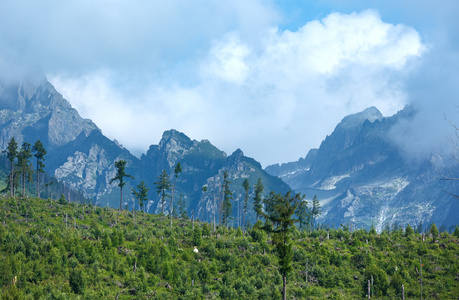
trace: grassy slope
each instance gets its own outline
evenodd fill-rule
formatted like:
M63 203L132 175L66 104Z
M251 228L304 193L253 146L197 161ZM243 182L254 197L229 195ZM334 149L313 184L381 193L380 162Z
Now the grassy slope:
M166 217L138 214L136 225L130 213L124 212L119 216L116 210L78 206L73 204L61 205L51 200L0 198L0 299L115 299L220 299L265 299L280 298L282 284L275 257L268 235L257 228L244 235L241 231L220 229L218 236L206 234L206 224L195 222L195 231L190 220L175 220L172 230ZM420 298L420 271L419 260L422 256L423 298L455 299L459 290L458 238L446 233L435 244L430 237L424 243L419 235L404 237L400 231L390 234L372 234L361 230L351 233L341 230L330 230L308 234L295 231L293 235L293 270L288 279L288 297L319 299L364 299L368 280L374 276L373 299L401 299L401 285L404 284L406 298ZM199 249L199 253L193 253L194 245ZM17 283L12 283L16 275Z

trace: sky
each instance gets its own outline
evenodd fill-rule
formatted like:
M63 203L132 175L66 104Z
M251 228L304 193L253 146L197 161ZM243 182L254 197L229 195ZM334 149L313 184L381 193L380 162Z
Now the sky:
M221 1L212 0L178 1L122 0L76 1L45 0L41 1L0 0L0 72L12 76L31 64L38 64L49 80L83 117L92 119L107 137L117 140L137 156L146 152L150 145L158 144L165 130L176 129L197 140L206 139L229 155L238 148L264 165L293 161L305 156L310 148L317 148L343 117L375 105L385 116L391 116L411 103L418 112L413 122L399 124L392 137L408 155L421 156L450 148L451 123L458 119L459 53L459 1L395 0L376 1L360 0L277 1L247 0Z

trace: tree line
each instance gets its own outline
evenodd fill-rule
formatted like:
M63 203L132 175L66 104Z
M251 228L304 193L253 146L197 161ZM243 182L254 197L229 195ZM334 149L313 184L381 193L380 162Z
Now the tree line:
M3 192L5 192L9 189L11 198L15 196L17 187L21 187L22 191L22 197L26 197L27 187L26 189L27 183L32 183L34 171L33 163L29 160L34 156L36 159L36 187L37 197L40 197L40 173L44 173L44 166L45 156L47 153L41 141L37 140L33 146L28 142L24 142L20 148L14 137L12 137L7 146L7 149L2 152L7 154L6 155L10 165L10 173L7 180L7 186Z

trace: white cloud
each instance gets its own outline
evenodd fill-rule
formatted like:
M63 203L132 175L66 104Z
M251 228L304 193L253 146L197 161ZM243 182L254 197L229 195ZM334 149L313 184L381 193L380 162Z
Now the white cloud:
M109 137L117 139L127 147L146 149L149 145L158 143L163 131L172 128L179 130L196 139L206 138L227 152L242 148L246 154L260 160L265 166L269 163L290 161L305 155L309 148L318 146L321 141L345 115L359 111L373 105L377 106L385 114L391 114L402 108L407 101L403 83L406 75L406 70L414 59L422 55L424 46L418 33L412 28L402 24L394 25L383 22L377 12L372 10L359 13L345 14L333 13L321 20L308 22L296 31L278 30L265 21L257 21L257 29L250 34L241 27L211 38L204 55L200 54L185 60L185 71L176 69L172 66L168 73L154 73L153 80L142 76L142 85L120 74L117 69L67 76L56 74L51 80L83 115L94 120ZM242 25L250 21L245 14L240 14Z

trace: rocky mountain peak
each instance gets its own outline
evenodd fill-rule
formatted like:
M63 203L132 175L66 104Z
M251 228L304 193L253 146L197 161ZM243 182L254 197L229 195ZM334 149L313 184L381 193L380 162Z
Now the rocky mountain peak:
M174 129L172 129L164 132L161 140L158 146L159 151L163 153L166 157L169 167L172 168L176 163L180 159L193 147L196 142L191 140L188 136Z
M16 137L19 143L25 140L31 141L39 139L44 143L45 147L58 147L73 141L83 132L86 137L94 130L99 130L92 121L81 118L78 113L62 95L56 91L52 84L48 82L44 76L32 76L30 80L29 78L13 81L0 81L0 124L2 127L0 134L0 148L4 149L12 136Z
M361 112L349 115L343 118L341 122L337 125L337 128L348 129L356 127L360 127L366 120L370 121L372 123L377 120L379 120L379 121L383 119L383 115L381 113L376 107L373 106L366 109Z

